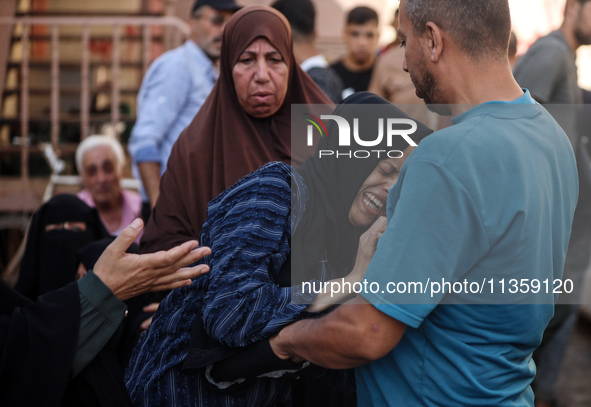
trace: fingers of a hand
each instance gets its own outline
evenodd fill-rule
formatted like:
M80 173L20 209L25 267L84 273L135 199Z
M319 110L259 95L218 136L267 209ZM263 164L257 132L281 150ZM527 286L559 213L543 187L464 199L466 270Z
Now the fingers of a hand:
M147 313L153 313L157 311L158 307L160 304L159 302L155 302L143 307L143 311Z
M164 284L171 284L181 280L191 279L199 276L209 271L209 267L206 265L197 265L193 267L189 267L181 268L174 272L162 278Z
M142 322L142 324L140 326L141 330L144 331L148 329L151 324L152 320L153 317L149 317L149 318Z
M209 247L200 247L191 251L184 256L177 259L173 264L167 264L163 267L169 272L167 273L172 273L180 269L184 268L201 260L204 256L208 255L212 252ZM197 275L201 274L205 271L199 271ZM193 276L188 277L192 278Z
M385 231L387 223L386 218L382 216L381 215L374 223L367 233L369 234L370 240L374 242L372 243L377 243L377 240L382 236Z
M173 283L164 283L156 285L153 286L150 291L157 292L162 291L173 290L181 287L190 285L192 281L189 279L185 279L187 280L183 280L177 281Z
M199 265L192 267L188 267L179 269L171 273L163 274L154 280L152 291L170 290L190 284L191 279L196 277L209 271L209 267L206 265Z
M166 251L162 251L154 253L153 254L156 259L152 263L154 267L167 267L172 266L178 261L186 256L194 249L198 247L198 241L190 241L183 244L173 248Z
M372 226L373 229L379 232L383 233L385 230L387 223L387 218L383 216L380 216L374 223Z
M275 354L279 359L284 359L282 360L290 359L291 355L290 355L282 349L281 348L280 341L277 334L269 339L269 343L271 348Z
M161 251L147 255L143 259L149 267L154 269L171 267L176 269L186 266L195 262L211 252L210 248L204 247L198 248L198 241L190 241L166 251Z
M175 266L180 267L185 267L196 262L200 260L204 257L211 254L211 248L204 246L191 250L186 256L178 260Z
M143 227L143 222L140 218L136 218L131 224L124 228L111 244L109 245L105 251L109 251L115 254L124 254L129 247L135 240L139 235Z

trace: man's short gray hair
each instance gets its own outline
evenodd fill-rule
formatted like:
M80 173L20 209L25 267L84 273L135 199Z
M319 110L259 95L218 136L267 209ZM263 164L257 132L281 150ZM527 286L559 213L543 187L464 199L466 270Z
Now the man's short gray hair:
M82 174L83 166L83 158L85 153L94 149L100 146L107 146L111 148L117 160L117 166L119 174L122 175L126 160L123 148L120 142L116 139L112 137L103 135L91 135L82 141L77 148L75 158L77 170L80 175Z
M413 26L415 33L422 35L425 31L427 22L432 21L443 30L450 34L461 50L477 60L485 57L498 59L507 57L508 46L511 29L511 21L508 0L407 0L406 7L406 14Z

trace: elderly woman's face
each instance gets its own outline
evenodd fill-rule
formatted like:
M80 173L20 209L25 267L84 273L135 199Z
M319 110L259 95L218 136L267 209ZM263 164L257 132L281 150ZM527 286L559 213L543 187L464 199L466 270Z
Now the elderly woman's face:
M272 115L277 112L283 103L287 90L289 73L287 64L279 52L264 38L258 38L249 45L240 56L233 68L232 73L235 88L239 103L248 114L256 118L264 118Z
M414 148L409 146L403 152L403 156L398 158L388 158L381 160L373 171L363 183L355 197L349 213L349 221L356 226L367 226L374 222L378 216L385 214L388 193L389 189L397 181L400 170L407 157Z
M100 209L106 207L111 207L116 206L120 199L121 190L119 184L121 177L116 156L109 146L102 145L86 152L83 157L82 164L81 182L84 187L88 189L96 206Z

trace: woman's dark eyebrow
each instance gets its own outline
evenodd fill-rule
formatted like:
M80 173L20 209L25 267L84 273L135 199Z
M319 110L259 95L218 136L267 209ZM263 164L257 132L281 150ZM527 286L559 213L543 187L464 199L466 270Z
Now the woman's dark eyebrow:
M245 50L239 55L242 56L245 54L254 55L258 54L259 53L255 51ZM278 54L281 55L279 51L275 50L271 50L273 51L269 51L264 54L266 56L274 54Z
M394 170L399 170L399 166L396 164L389 162L391 161L383 160L383 161L379 163L382 164L390 166L390 167L396 169Z

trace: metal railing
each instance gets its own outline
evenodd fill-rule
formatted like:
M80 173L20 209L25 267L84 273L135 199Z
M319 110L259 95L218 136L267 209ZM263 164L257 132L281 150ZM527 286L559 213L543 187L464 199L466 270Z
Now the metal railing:
M29 175L28 166L31 140L29 139L30 101L29 69L31 62L30 58L31 30L32 26L44 26L49 28L50 38L50 140L53 149L58 150L60 123L60 27L67 26L81 27L80 94L80 130L81 138L85 138L89 133L90 113L90 84L89 75L91 59L90 48L90 28L94 26L111 27L111 36L112 48L111 59L110 122L114 126L120 121L119 105L121 89L119 75L121 64L121 27L135 26L141 28L141 43L143 48L141 57L142 75L153 58L151 54L152 36L151 27L164 27L166 34L164 41L164 49L169 49L181 44L189 34L189 25L181 19L172 16L152 17L53 17L0 17L0 26L16 27L20 25L22 54L20 70L20 103L19 114L20 136L16 138L20 151L21 182L23 191L29 191ZM0 211L5 210L4 206L0 201ZM0 102L0 114L2 114L2 102ZM12 62L7 59L6 63Z

